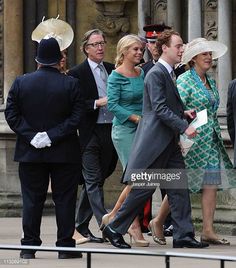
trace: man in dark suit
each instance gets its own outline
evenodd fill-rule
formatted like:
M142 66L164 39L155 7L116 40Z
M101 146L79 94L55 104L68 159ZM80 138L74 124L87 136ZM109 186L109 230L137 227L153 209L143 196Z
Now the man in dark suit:
M236 79L234 79L234 80L230 82L228 89L227 109L227 125L230 138L234 148L234 168L236 168L236 153L235 138L235 134L236 128L235 130L236 124L235 125L236 119Z
M148 72L155 64L158 60L160 56L157 49L156 45L156 41L161 32L165 31L164 30L170 29L172 28L168 26L163 23L164 24L154 24L146 25L142 28L145 32L145 38L147 41L146 47L147 51L150 56L151 59L145 63L141 65L142 68L144 72L145 76ZM141 221L140 225L143 231L146 231L150 220L152 216L151 212L152 208L152 199L148 200L144 208L144 215L143 220L141 214L139 217ZM171 221L171 214L169 213L165 221L164 228L164 235L167 236L172 236L172 231L173 227ZM164 198L166 194L166 193L165 189L161 189L162 200Z
M146 32L145 37L147 41L147 45L146 46L150 55L151 59L140 67L144 70L145 76L151 68L155 65L158 60L160 56L160 55L156 46L156 41L161 32L165 30L170 30L171 28L172 27L165 25L164 23L162 24L157 24L145 25L142 29ZM164 235L167 236L172 236L173 234L173 227L171 217L171 213L169 213L165 221L164 226ZM174 71L176 78L185 71L185 66L180 64L179 64L177 68L175 66ZM161 189L162 200L164 198L166 194L166 190L165 189Z
M111 138L111 131L113 115L107 110L107 100L106 83L107 77L114 68L114 65L103 61L105 50L106 42L104 34L98 29L94 29L85 33L83 38L81 47L87 58L84 62L74 67L68 71L68 74L79 79L79 83L86 105L86 113L81 123L80 132L80 138L82 150L82 160L84 183L78 204L76 220L76 230L85 237L89 238L89 241L100 243L104 240L94 236L89 229L89 223L93 214L94 214L100 227L102 216L107 213L104 204L103 187L105 180L115 169L117 161L117 156Z
M167 30L161 33L157 41L157 45L158 51L161 56L157 64L150 70L145 79L145 86L143 104L143 117L140 122L138 127L125 174L126 179L130 180L132 174L137 175L150 169L166 169L171 172L171 169L183 170L185 166L179 145L179 135L184 133L190 138L195 137L196 133L196 129L189 125L184 118L185 115L191 117L191 111L184 112L184 108L175 84L171 76L173 72L173 68L176 63L180 62L183 51L183 41L177 32ZM181 177L181 184L172 182L167 189L167 193L170 206L174 229L173 238L173 247L178 248L183 247L200 248L208 246L208 244L199 242L194 238L194 231L191 219L191 210L189 194L187 186L187 179L184 173ZM130 225L143 206L146 200L151 197L156 188L143 188L133 188L115 217L103 230L103 235L110 240L111 244L122 249L131 247L124 240L122 236L126 233Z
M23 238L20 240L22 245L40 246L42 242L40 238L40 228L43 209L46 198L49 181L51 179L52 196L55 206L57 225L57 239L56 246L61 247L75 247L75 240L72 238L74 230L76 201L78 184L81 177L81 159L79 139L77 132L83 109L83 104L78 85L78 80L60 73L59 68L59 63L62 57L58 43L55 38L42 39L38 48L36 60L38 64L38 68L35 72L19 76L14 82L9 92L5 113L6 119L10 127L17 135L17 137L14 160L19 162L19 174L21 186L23 202ZM81 258L83 254L76 252L59 252L58 259L73 258ZM19 257L27 259L35 258L35 250L22 250Z

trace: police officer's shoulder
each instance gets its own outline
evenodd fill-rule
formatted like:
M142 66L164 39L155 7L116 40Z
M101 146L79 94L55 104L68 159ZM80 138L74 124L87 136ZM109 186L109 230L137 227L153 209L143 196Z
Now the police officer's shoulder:
M28 72L21 75L18 75L17 78L21 79L28 78L28 77L33 75L37 70L36 71Z

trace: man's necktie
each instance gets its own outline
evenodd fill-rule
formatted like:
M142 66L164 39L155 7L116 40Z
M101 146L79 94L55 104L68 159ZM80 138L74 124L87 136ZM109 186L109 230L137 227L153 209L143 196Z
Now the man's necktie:
M174 72L174 70L172 70L170 74L173 82L176 86L176 76Z
M105 68L102 64L98 64L98 68L100 69L100 76L105 83L107 80L107 74Z

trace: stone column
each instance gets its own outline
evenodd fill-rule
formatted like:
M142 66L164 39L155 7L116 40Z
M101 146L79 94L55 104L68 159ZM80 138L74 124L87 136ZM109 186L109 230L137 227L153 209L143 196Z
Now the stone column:
M75 34L76 32L76 16L77 16L76 12L77 4L76 0L66 1L66 20L71 26L74 31ZM72 43L68 49L67 62L67 69L73 67L76 63L76 52L77 38L74 38L73 42Z
M6 99L9 89L15 77L23 73L23 14L23 0L8 0L4 2L4 99Z
M23 49L24 53L23 57L24 67L24 72L26 73L34 71L36 68L36 63L34 59L35 58L36 46L36 42L31 40L31 35L33 31L37 25L37 19L35 15L37 12L38 6L36 2L31 0L24 0L24 18L23 22L24 36Z
M37 6L36 14L37 25L34 26L36 27L42 20L43 16L45 16L45 20L49 18L47 15L48 13L48 0L37 0L36 4Z
M200 37L202 36L202 32L201 27L202 29L201 16L201 8L202 10L201 4L201 0L189 0L188 3L188 41L190 41L194 39L195 38Z
M145 37L145 31L143 31L143 27L147 24L147 18L151 17L150 16L150 3L145 0L138 0L138 35L142 37ZM149 57L147 52L146 50L143 57L145 61L148 61L149 59Z
M138 34L141 36L145 36L145 31L144 33L143 28L146 23L146 17L149 17L150 15L148 11L149 9L150 11L150 7L146 0L138 0Z
M180 33L181 33L181 1L179 0L168 0L167 3L167 25L170 26L176 31Z
M232 62L231 39L231 28L232 24L231 21L232 5L232 1L230 0L221 0L219 1L218 2L218 41L219 41L225 44L228 48L228 50L226 54L218 60L218 87L220 94L220 107L219 111L220 113L225 115L226 111L227 93L228 85L230 81L231 79L232 81Z
M17 163L13 161L15 142L15 136L8 126L5 120L4 114L1 110L0 115L0 190L1 188L0 197L0 216L19 216L20 214L21 203L20 186L17 170ZM4 98L5 102L12 83L15 78L23 73L23 0L8 0L4 2L4 33L3 37L4 47Z

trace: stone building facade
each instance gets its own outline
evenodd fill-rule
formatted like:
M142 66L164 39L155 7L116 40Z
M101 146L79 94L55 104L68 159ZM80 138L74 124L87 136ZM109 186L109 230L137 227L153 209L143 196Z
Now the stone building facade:
M58 16L72 25L75 33L74 41L68 51L68 68L84 60L84 57L80 50L80 41L84 32L95 27L102 29L108 38L106 61L114 61L116 44L119 39L127 33L136 33L144 37L143 26L147 24L164 22L180 32L185 43L196 37L204 36L208 39L221 41L228 46L228 53L214 63L211 73L216 78L221 98L219 113L223 136L230 155L232 154L231 146L227 132L225 120L228 82L236 76L236 64L234 60L236 48L236 39L234 39L236 28L236 0L85 0L0 0L0 198L0 215L19 215L19 209L21 205L20 190L17 172L17 164L12 161L15 143L15 136L8 127L4 119L3 113L8 92L12 82L16 76L35 70L36 66L34 59L37 45L31 41L31 34L33 30L41 21L44 15L46 19ZM219 224L225 222L229 233L236 234L236 191L232 189L218 194L218 208L216 214L216 220ZM107 207L112 206L121 190L120 180L121 170L119 164L116 171L106 184L106 195ZM201 219L199 195L192 196L193 212L195 219ZM48 207L52 205L49 200Z

